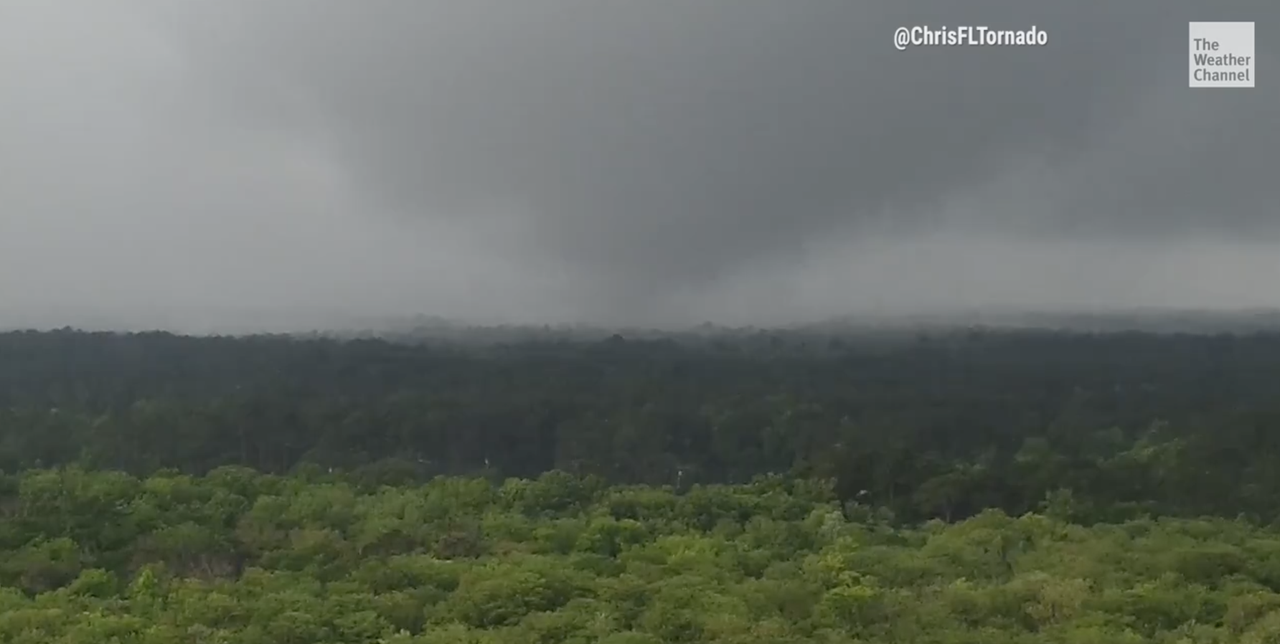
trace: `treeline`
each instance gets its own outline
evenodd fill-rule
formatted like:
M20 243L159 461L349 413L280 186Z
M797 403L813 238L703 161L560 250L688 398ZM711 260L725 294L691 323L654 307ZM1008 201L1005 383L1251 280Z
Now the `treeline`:
M1182 336L974 331L892 339L761 333L686 343L665 339L631 340L618 336L592 343L542 342L475 347L278 337L182 337L162 333L108 334L69 331L0 333L0 468L6 471L71 464L145 475L168 467L197 475L228 464L282 474L306 465L397 485L442 474L532 477L555 469L615 482L686 487L697 483L742 482L768 472L834 479L838 497L886 508L900 520L957 519L997 507L1013 515L1060 505L1078 520L1119 520L1145 514L1249 516L1268 523L1276 518L1280 473L1280 335Z
M0 641L9 644L789 644L1143 644L1261 644L1280 640L1280 534L1233 519L1145 519L1088 527L1068 522L1055 511L1012 517L995 509L951 525L936 520L914 528L889 526L881 513L854 503L839 503L828 485L774 476L737 486L694 486L678 494L670 488L607 485L600 479L555 472L530 480L441 477L423 485L383 486L309 469L284 478L229 465L200 478L166 471L144 478L69 468L0 476Z

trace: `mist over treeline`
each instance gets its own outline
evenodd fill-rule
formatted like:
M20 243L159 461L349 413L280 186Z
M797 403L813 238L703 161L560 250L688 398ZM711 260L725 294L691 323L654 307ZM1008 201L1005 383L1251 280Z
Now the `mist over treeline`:
M312 326L282 317L273 323L259 319L247 325L225 324L125 325L104 320L97 323L61 326L61 330L100 333L152 332L196 336L238 336L271 335L300 338L375 339L407 343L451 343L482 346L497 343L553 341L590 342L610 338L661 340L689 343L785 339L791 347L827 341L872 342L952 333L1032 333L1036 332L1198 334L1247 334L1280 331L1280 310L1266 308L1226 310L1168 309L1164 308L1045 311L995 308L969 310L837 317L814 322L769 326L736 326L704 322L694 325L598 325L582 323L531 324L527 323L481 324L428 315L399 317L353 316L346 325ZM2 331L43 331L49 327L9 324Z

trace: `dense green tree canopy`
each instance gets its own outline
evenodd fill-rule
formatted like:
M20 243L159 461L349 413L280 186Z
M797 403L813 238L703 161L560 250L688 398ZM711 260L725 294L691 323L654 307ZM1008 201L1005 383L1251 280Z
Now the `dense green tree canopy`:
M1016 517L991 509L960 522L894 527L870 507L840 505L829 485L767 476L742 486L695 485L679 494L669 487L621 486L559 472L498 483L479 478L441 477L423 485L374 486L331 474L264 475L229 465L200 478L169 471L144 478L78 469L32 470L11 478L0 539L0 641L22 644L220 642L243 644L623 642L867 642L1271 642L1280 632L1280 534L1236 519L1142 519L1087 527L1058 518L1053 511Z
M1015 515L1038 509L1052 491L1070 489L1075 509L1118 520L1146 511L1187 516L1244 514L1270 522L1280 482L1280 336L1098 335L1039 332L999 333L978 331L911 338L832 338L778 333L692 341L607 339L600 342L536 341L472 346L268 337L189 338L164 334L0 333L0 468L9 471L74 463L144 475L166 467L197 474L228 464L285 474L302 464L345 470L388 483L422 481L439 474L531 477L555 469L626 483L685 486L700 482L744 482L761 473L789 473L835 479L840 497L890 508L902 519L957 519L994 506Z
M157 644L654 643L1272 642L1280 639L1280 514L1280 335L1223 336L966 332L900 337L830 337L793 333L590 341L550 339L506 343L425 343L278 337L192 338L161 334L95 334L67 331L0 335L0 642Z

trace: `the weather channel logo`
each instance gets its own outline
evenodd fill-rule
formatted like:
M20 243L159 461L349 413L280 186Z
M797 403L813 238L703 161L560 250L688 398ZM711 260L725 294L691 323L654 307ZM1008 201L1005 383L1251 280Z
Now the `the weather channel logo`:
M1251 88L1255 86L1255 22L1189 22L1190 87L1244 87Z

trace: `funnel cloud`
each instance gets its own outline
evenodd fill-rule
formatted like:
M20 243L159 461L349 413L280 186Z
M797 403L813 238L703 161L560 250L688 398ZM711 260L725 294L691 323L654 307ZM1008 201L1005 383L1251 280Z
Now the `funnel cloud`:
M1226 308L1279 306L1280 260L1280 83L1275 82L1280 5L1262 0L1039 3L925 0L870 4L835 0L505 0L352 2L348 0L121 0L115 2L7 0L0 16L0 325L92 325L191 328L335 326L373 317L424 314L482 322L591 322L609 324L779 324L838 315L902 313L990 306L1057 309L1141 306ZM1188 20L1256 21L1257 88L1188 89ZM1049 40L1043 47L893 48L894 29L913 25L1043 29Z

